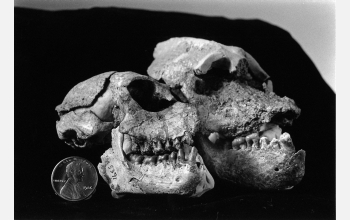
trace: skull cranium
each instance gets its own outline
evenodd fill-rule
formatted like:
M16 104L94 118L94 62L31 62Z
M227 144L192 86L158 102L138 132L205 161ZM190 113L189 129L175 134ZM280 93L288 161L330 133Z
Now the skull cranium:
M301 181L305 171L305 151L301 150L295 153L295 149L288 133L282 133L280 126L290 125L300 115L300 109L295 105L294 101L286 97L279 97L267 88L265 82L269 77L262 69L252 56L239 47L227 46L211 41L192 38L173 38L158 44L154 52L155 59L148 69L148 74L155 79L163 81L173 89L188 103L196 107L201 126L195 136L196 145L211 173L221 178L245 185L261 189L288 189Z
M269 78L252 56L240 48L229 46L206 40L190 38L174 38L157 45L154 54L155 59L148 70L149 77L130 72L106 72L80 83L69 92L61 105L56 107L61 119L56 125L58 136L72 146L83 147L92 144L100 144L112 141L112 147L105 152L98 167L101 175L110 186L115 197L123 193L162 193L199 196L214 187L214 181L210 173L232 182L261 189L289 189L300 181L304 174L305 151L300 150L296 153L289 134L281 132L280 126L290 125L300 114L300 110L290 98L279 97L271 91L272 87L265 83Z
M108 72L94 77L83 82L74 87L68 94L61 105L57 107L60 117L56 127L60 138L65 139L68 144L83 147L90 143L100 143L108 141L107 134L111 132L112 138L112 146L102 157L102 163L98 166L100 173L112 189L112 194L118 198L118 194L129 193L163 193L185 195L196 197L201 195L214 187L214 181L193 144L192 137L198 128L196 109L187 104L176 101L167 86L159 83L151 78L131 72ZM90 91L93 91L94 99L90 99Z

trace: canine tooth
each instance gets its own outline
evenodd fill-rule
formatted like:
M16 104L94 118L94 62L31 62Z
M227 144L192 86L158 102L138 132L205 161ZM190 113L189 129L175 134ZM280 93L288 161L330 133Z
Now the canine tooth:
M244 137L240 137L238 138L237 138L232 141L232 148L238 150L240 149L240 145L244 143L245 143L245 139Z
M196 148L197 147L192 147L191 150L190 155L189 153L188 161L193 162L195 163L196 161L196 159L198 151Z
M177 160L182 161L186 160L185 159L185 154L183 149L179 149L177 156Z
M132 151L132 143L131 139L129 135L125 134L124 136L123 149L124 153L127 155L131 153Z

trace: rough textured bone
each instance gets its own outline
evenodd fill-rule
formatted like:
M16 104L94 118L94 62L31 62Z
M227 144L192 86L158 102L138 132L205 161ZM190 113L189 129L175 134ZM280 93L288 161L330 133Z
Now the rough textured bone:
M201 195L214 187L214 181L204 164L200 156L193 152L197 150L191 146L192 137L198 130L198 120L196 108L188 104L177 102L166 85L158 83L154 79L131 72L108 72L91 78L75 86L68 94L61 105L56 108L61 119L56 124L58 136L72 146L84 147L88 144L97 144L103 142L108 133L112 135L112 147L102 157L102 162L99 166L100 173L109 184L113 191L112 195L119 198L122 193L163 193L184 195L196 197ZM168 144L166 150L163 146L165 142ZM175 146L170 146L170 141Z
M119 133L117 128L112 131L113 142L112 143L112 148L106 151L101 158L103 162L98 165L99 172L104 179L110 186L112 190L112 195L117 195L125 193L150 194L171 194L184 195L193 197L197 197L214 187L214 181L212 177L201 160L199 168L195 163L177 161L175 164L168 161L161 162L156 165L148 164L135 164L127 160L122 150L123 141L123 134Z
M300 112L294 101L286 97L281 98L272 92L272 84L267 85L261 82L266 81L269 77L252 56L239 47L227 46L211 41L192 38L172 38L157 45L154 52L154 60L148 69L148 74L158 80L162 80L173 89L175 89L185 97L186 102L192 104L197 109L200 122L200 129L195 135L196 145L210 171L217 176L246 186L250 186L261 189L282 189L289 188L300 182L304 174L305 166L305 152L301 150L295 154L295 150L292 146L288 151L277 148L276 144L264 150L260 145L246 146L250 140L245 140L246 136L259 132L260 127L266 123L278 124L282 126L289 125L299 116ZM232 146L232 142L239 143L244 140L242 147ZM211 141L207 140L210 135Z

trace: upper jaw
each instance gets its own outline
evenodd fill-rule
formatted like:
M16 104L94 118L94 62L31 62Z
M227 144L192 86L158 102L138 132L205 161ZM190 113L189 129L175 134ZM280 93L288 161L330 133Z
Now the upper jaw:
M157 155L147 155L144 153L151 154L150 152L143 152L138 154L133 150L128 152L128 147L123 147L135 144L139 141L127 134L120 133L117 128L112 130L112 148L106 151L102 157L102 162L98 167L101 175L109 184L113 191L118 194L127 193L146 193L157 194L161 193L172 194L185 195L193 197L197 197L214 187L214 180L205 166L201 157L197 152L196 148L191 146L189 153L185 153L184 147L180 148L178 151L167 156L166 151L161 154L157 151ZM176 148L173 144L174 152ZM190 149L187 146L186 150Z

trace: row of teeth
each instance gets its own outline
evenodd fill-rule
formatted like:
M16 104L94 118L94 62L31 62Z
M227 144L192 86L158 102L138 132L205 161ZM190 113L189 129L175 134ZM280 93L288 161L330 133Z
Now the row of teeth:
M151 156L136 154L130 154L127 156L128 160L136 164L145 164L156 165L160 163L165 163L167 162L175 164L176 163L186 163L195 164L199 161L198 157L197 159L198 151L195 147L191 147L190 153L186 153L184 149L179 149L177 153L173 152L169 155L170 154L158 155ZM199 166L198 162L196 166Z
M138 154L150 156L157 155L161 155L170 154L173 152L179 152L179 150L184 148L188 149L189 152L191 149L187 147L193 146L193 142L192 138L187 135L186 135L181 138L176 138L173 140L169 139L165 141L166 142L160 140L154 141L149 141L141 142L139 141L135 138L131 136L125 134L124 137L123 150L126 155L133 154Z
M277 125L270 123L268 123L261 126L260 129L259 133L253 133L245 137L239 137L234 139L231 143L231 145L232 149L237 150L241 150L239 149L245 150L253 148L267 148L270 143L275 139L279 139L282 133L282 129ZM220 141L220 135L217 133L211 133L208 138L211 142L215 144L216 142Z

